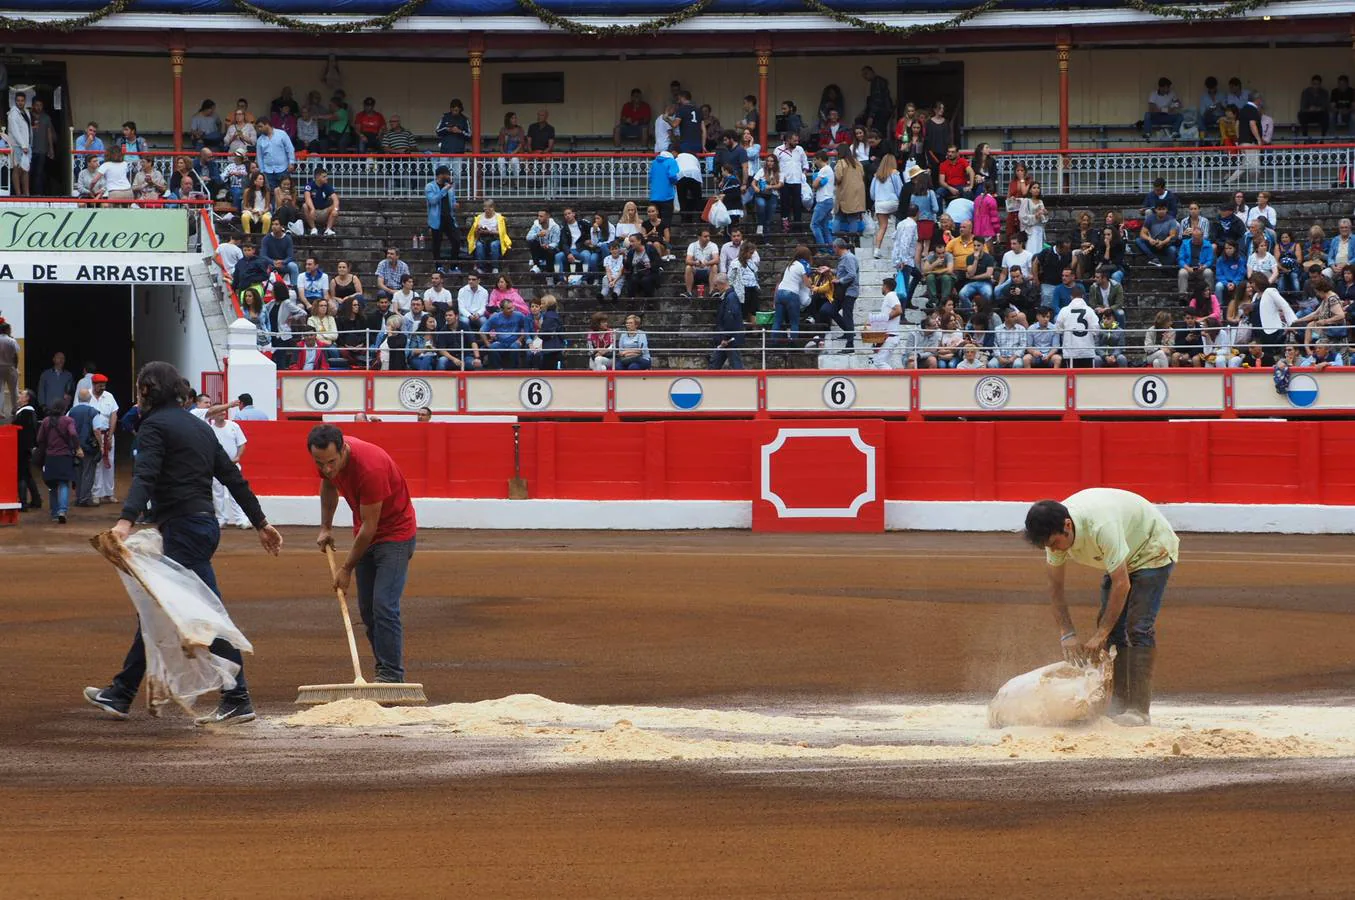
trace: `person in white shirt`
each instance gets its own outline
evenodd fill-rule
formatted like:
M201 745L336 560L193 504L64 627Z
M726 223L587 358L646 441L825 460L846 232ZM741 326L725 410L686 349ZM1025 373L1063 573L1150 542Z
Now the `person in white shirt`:
M468 276L466 284L457 293L457 307L463 330L472 330L479 332L485 318L490 293L480 283L479 276L473 273Z
M234 421L228 419L224 409L208 417L219 443L233 463L239 468L241 459L246 448L247 440L242 428ZM218 525L222 527L233 526L241 528L251 528L251 524L239 506L230 495L228 490L217 480L213 478L213 503Z
M1002 280L995 290L995 298L1000 301L1005 299L1012 286L1011 277L1011 271L1013 267L1019 268L1027 282L1032 279L1032 253L1025 249L1025 241L1019 233L1011 237L1008 251L1004 253L1001 262L1001 270Z
M115 144L109 151L107 160L99 165L93 187L96 193L102 192L107 198L128 200L135 199L122 149Z
M93 499L97 503L105 502L116 503L115 488L115 435L118 416L118 403L112 394L106 390L107 376L95 373L91 379L93 394L89 403L99 411L93 422L93 427L104 451L96 465Z
M1268 283L1274 285L1278 280L1279 274L1278 261L1270 251L1268 242L1263 238L1257 241L1254 252L1247 258L1247 276L1260 275L1265 277Z
M1257 205L1247 210L1244 216L1244 224L1249 228L1256 219L1263 218L1267 220L1268 224L1264 226L1268 233L1267 237L1273 244L1274 234L1278 224L1278 216L1274 207L1269 205L1270 193L1263 191L1258 194Z
M1080 285L1076 285L1071 289L1072 301L1060 311L1055 323L1055 328L1059 335L1063 356L1070 368L1093 368L1095 360L1101 326L1095 311L1087 305Z
M319 300L324 299L330 294L330 281L326 273L321 269L315 256L308 256L305 260L303 272L298 276L297 285L299 294L308 310Z
M409 313L412 307L412 301L417 296L414 289L414 277L411 273L401 276L400 289L392 294L390 307L391 311L403 316Z
M609 297L620 299L625 288L625 281L623 248L620 241L614 239L609 246L608 254L603 260L603 277L600 294L603 300Z
M698 240L688 244L684 277L686 288L683 298L691 298L697 284L704 286L709 285L712 273L717 267L719 252L718 246L711 240L711 228L705 227L700 230Z
M910 301L917 287L921 282L921 245L918 239L918 231L916 219L919 211L916 205L910 204L904 217L898 220L895 226L894 242L891 252L891 260L897 272L897 279L903 288L903 295Z
M437 308L434 304L443 304L443 309L451 307L455 301L453 294L444 286L441 273L434 272L430 279L430 286L423 294L424 309L429 312L434 312Z
M240 244L240 233L232 231L226 241L218 246L217 252L223 271L228 278L233 275L236 266L243 257L243 250Z
M802 188L809 168L809 162L804 150L800 145L799 133L789 132L786 136L784 142L773 151L777 161L782 178L782 187L780 193L780 205L782 216L783 228L788 230L791 220L798 224L802 219Z
M10 162L13 171L15 195L26 195L30 194L29 174L32 156L32 120L26 107L27 97L20 91L14 95L13 104L8 113L7 122L7 140L11 149Z
M833 167L829 163L829 155L821 150L814 159L817 169L811 181L815 201L811 221L811 230L822 252L829 253L833 242L831 226L835 194L835 176Z
M719 271L724 274L728 274L730 267L738 258L743 241L743 234L741 228L733 225L730 229L730 240L720 249L719 262ZM755 267L760 265L760 254L755 250L752 256L751 260Z
M675 186L683 223L688 224L696 220L702 211L702 202L704 178L699 159L692 153L680 153L674 158L679 170L678 180ZM627 237L618 231L617 236L622 238Z
M901 341L902 305L896 290L898 284L894 278L887 277L882 280L882 297L879 315L886 336L873 356L872 365L880 369L891 369L896 367L892 363ZM905 361L905 368L909 364Z
M1027 328L1020 323L1021 312L1013 306L1006 310L1004 321L994 329L994 347L988 363L989 368L1008 368L1019 369L1025 367L1028 345Z
M654 123L655 146L654 150L655 154L672 150L674 141L674 116L676 108L670 104L661 111Z
M1266 365L1274 365L1274 360L1281 352L1285 343L1286 330L1295 322L1297 316L1284 298L1261 273L1247 277L1247 295L1258 307L1262 333L1260 340Z

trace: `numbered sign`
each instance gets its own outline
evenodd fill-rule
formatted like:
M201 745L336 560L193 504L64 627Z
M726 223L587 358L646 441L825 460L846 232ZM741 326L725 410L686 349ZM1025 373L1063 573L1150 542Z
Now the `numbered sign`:
M838 410L846 410L852 408L856 401L857 394L856 385L852 379L844 377L834 377L824 383L822 393L824 405L831 409Z
M523 408L533 411L541 411L550 407L553 397L553 390L551 385L547 380L534 378L524 381L521 385L519 391L519 399Z
M304 395L308 406L315 411L326 412L333 410L338 404L340 395L338 385L333 379L321 377L312 379L306 385Z
M1132 390L1133 399L1139 408L1150 409L1157 409L1162 407L1166 404L1168 396L1168 389L1166 380L1160 375L1145 375L1135 381Z

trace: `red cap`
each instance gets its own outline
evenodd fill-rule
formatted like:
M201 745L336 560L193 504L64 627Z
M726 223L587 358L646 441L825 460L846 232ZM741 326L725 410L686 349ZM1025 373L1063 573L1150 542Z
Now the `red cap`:
M108 376L101 374L93 374L90 380L94 383L108 383Z

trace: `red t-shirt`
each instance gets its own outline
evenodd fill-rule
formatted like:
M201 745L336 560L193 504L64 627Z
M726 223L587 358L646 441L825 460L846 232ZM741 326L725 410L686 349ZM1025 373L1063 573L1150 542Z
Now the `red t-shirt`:
M370 113L364 111L357 114L355 118L355 124L359 133L364 134L379 134L386 126L386 120L381 113L374 111Z
M967 180L965 173L970 164L962 158L958 158L954 161L944 160L939 164L939 171L942 182L948 185L962 188L966 186Z
M623 107L621 113L621 118L626 121L636 124L648 124L652 115L650 106L646 103L642 101L637 107L628 102Z
M418 527L405 478L389 455L379 446L354 438L345 436L349 454L348 462L331 482L352 509L355 535L361 526L361 505L382 502L381 514L373 543L398 542L414 539Z

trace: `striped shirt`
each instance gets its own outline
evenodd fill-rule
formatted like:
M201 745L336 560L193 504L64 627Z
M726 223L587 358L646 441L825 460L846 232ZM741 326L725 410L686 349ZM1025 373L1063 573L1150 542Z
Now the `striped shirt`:
M413 153L417 151L417 140L414 134L406 128L389 129L382 137L382 150L388 153Z

